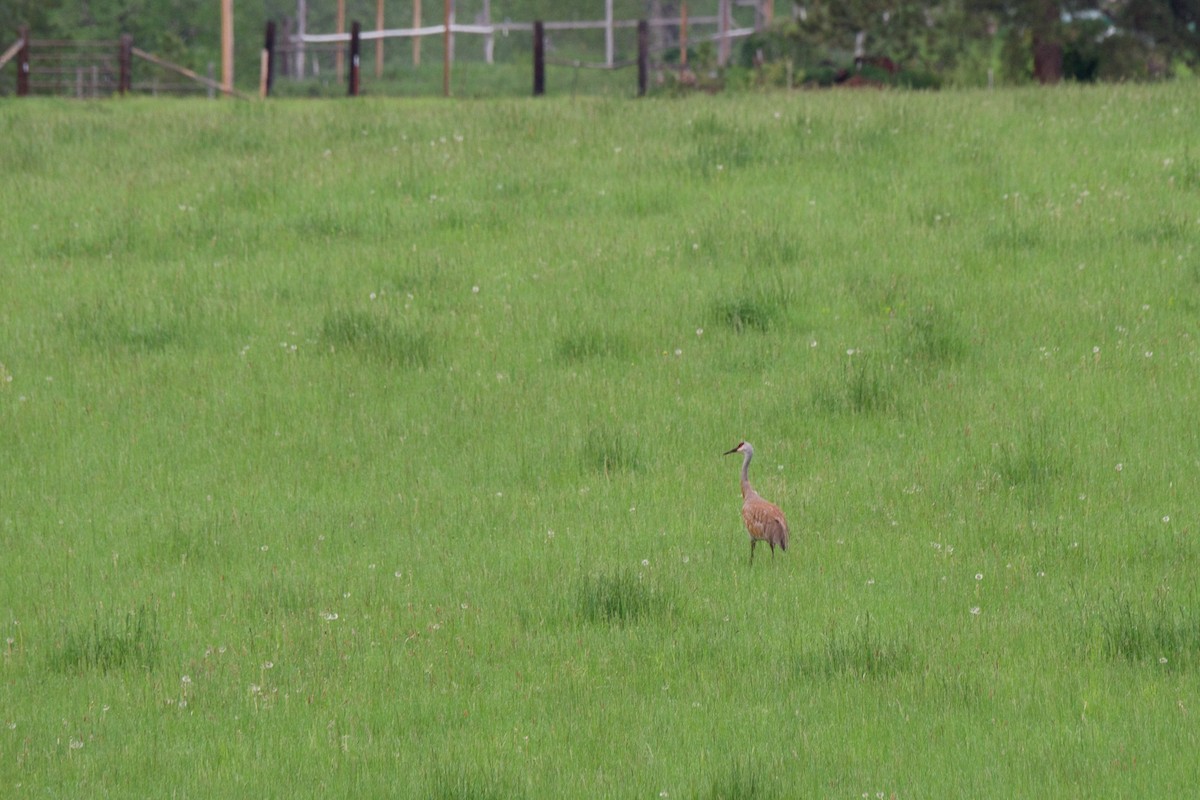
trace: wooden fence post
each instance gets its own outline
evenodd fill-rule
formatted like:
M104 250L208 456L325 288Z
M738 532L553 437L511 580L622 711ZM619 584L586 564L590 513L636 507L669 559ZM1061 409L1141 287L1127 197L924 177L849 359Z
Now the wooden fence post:
M265 28L264 41L260 65L260 97L265 99L270 93L272 87L274 74L276 28L275 21L267 21Z
M451 97L452 40L451 27L451 16L452 0L444 0L443 65L443 96Z
M119 53L119 73L118 88L119 94L123 96L132 89L132 34L122 34L120 38Z
M412 39L412 62L414 67L420 67L421 43L421 36L414 36ZM413 0L413 21L412 28L421 28L421 0Z
M377 38L375 45L375 78L378 80L382 79L384 63L384 38ZM376 15L376 30L381 32L384 28L384 4L383 0L377 0Z
M681 3L680 14L680 31L679 35L680 45L680 62L681 67L686 67L688 62L688 8L686 0Z
M222 53L221 60L221 81L224 93L232 93L234 77L234 35L233 0L221 0L221 49Z
M643 19L638 21L637 32L637 38L638 54L637 58L638 78L638 86L637 97L643 97L647 93L649 57L649 26L647 21Z
M540 20L536 20L533 27L533 93L534 97L544 95L545 91L544 29L544 23Z
M360 24L356 19L351 26L350 57L349 96L354 97L359 96L360 60Z
M21 27L18 32L22 44L17 56L17 96L21 97L29 95L30 59L30 32L28 27Z

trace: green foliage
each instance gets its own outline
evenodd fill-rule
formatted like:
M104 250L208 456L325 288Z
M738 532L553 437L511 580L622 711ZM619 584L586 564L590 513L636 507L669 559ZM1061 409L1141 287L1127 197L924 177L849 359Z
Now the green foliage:
M860 621L848 632L833 628L822 635L820 643L805 650L797 660L797 669L803 679L843 677L858 680L876 680L895 677L913 668L914 659L909 647L902 638L881 635L876 624L868 616Z
M1171 671L1194 671L1200 668L1200 614L1192 607L1171 607L1161 598L1152 604L1135 604L1128 597L1117 595L1092 612L1100 631L1102 655L1110 659Z
M637 443L627 434L620 431L604 427L592 428L588 433L582 449L582 462L588 468L605 475L615 472L633 471L639 468L641 460Z
M707 793L699 796L710 800L763 800L782 796L778 778L769 774L764 766L751 760L757 753L748 758L740 758L734 759L728 770L715 779Z
M611 573L602 573L589 576L582 581L577 591L579 615L582 620L589 623L601 623L624 626L636 623L650 617L664 614L669 608L670 600L663 590L652 588L643 576L628 569L621 569Z
M387 363L410 367L426 367L430 361L431 347L428 336L422 332L409 330L384 317L380 317L356 310L338 310L326 315L321 328L322 339L331 353L346 350Z
M152 671L159 666L162 632L156 613L143 606L122 616L113 616L95 612L90 624L67 630L63 633L61 642L50 658L51 667L56 671L68 674L78 674L92 670L104 673L129 669Z

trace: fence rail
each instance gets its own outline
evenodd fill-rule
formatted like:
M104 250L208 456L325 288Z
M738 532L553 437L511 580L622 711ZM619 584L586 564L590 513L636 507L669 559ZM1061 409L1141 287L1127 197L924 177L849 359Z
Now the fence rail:
M33 38L27 28L21 30L19 39L0 55L0 68L15 58L17 62L16 95L46 94L93 98L136 91L158 94L206 90L211 97L217 91L243 98L245 94L224 88L217 82L134 46L131 35L123 35L117 40L74 40ZM134 59L150 66L135 70ZM172 75L167 81L160 77L163 73Z

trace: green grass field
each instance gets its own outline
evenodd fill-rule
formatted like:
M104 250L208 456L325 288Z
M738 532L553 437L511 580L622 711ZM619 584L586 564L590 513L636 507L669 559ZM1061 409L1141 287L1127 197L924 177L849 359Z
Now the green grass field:
M795 93L679 100L128 102L8 101L0 113L0 280L0 794L6 797L860 798L1189 796L1200 781L1200 430L1200 109L1194 84L981 93ZM749 563L733 445L754 442L753 482L791 521L791 550Z

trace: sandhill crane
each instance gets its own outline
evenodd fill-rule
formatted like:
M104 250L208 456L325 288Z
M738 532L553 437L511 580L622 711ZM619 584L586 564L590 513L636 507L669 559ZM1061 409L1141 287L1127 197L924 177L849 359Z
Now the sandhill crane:
M748 479L748 469L754 453L752 445L744 441L722 455L727 455L740 452L744 457L741 473L741 489L743 497L742 516L750 538L750 561L752 565L755 546L759 540L769 542L773 557L776 544L785 552L788 548L788 527L782 511L775 505L763 499L751 486Z

